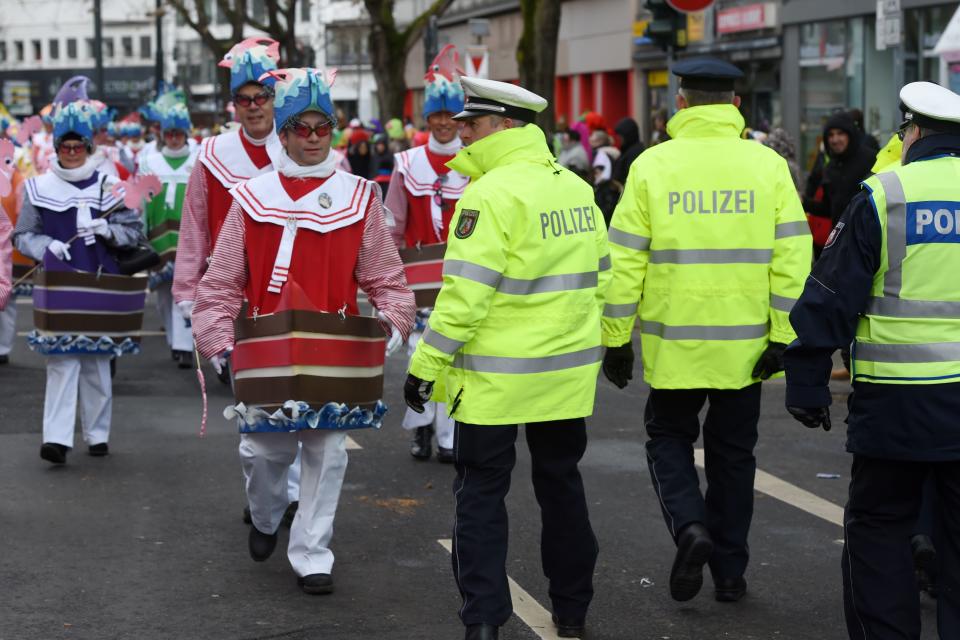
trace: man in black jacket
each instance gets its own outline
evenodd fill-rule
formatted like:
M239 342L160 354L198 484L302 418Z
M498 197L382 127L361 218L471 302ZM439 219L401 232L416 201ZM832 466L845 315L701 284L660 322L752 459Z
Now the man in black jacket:
M823 137L826 149L826 162L821 172L812 172L808 181L804 196L804 206L806 211L812 214L830 218L832 223L836 223L847 206L860 189L860 183L871 175L871 169L875 161L875 152L863 143L863 135L848 113L840 112L830 117L824 126ZM822 199L814 199L819 186L823 187Z
M631 118L625 117L615 125L614 130L621 140L621 155L614 163L612 171L612 179L621 185L625 184L629 169L635 159L646 149L640 139L639 125Z

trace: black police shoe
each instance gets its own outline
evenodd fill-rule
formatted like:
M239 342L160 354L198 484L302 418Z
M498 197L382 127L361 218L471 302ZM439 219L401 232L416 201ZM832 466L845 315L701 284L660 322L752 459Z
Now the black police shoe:
M109 455L109 448L107 443L101 443L97 444L88 446L88 455L95 457L101 457Z
M45 443L41 445L40 453L40 457L45 460L54 464L64 464L66 461L66 454L69 449L63 445L55 443Z
M180 369L187 369L192 368L194 362L192 353L187 351L175 351L176 356L177 366Z
M736 602L743 598L747 589L747 584L743 576L734 578L726 578L715 581L715 600L719 602Z
M299 501L293 501L287 507L281 521L282 525L288 528L291 526L298 509Z
M432 449L431 441L433 432L432 426L423 426L415 429L413 438L411 442L410 452L413 457L419 460L427 460L431 457Z
M937 597L937 586L936 582L937 566L937 552L930 537L923 534L916 534L911 539L911 547L917 581L919 590L935 598Z
M696 596L702 586L703 578L702 571L703 565L707 563L713 551L713 543L707 530L702 524L695 522L686 526L680 534L677 543L678 548L670 575L670 592L673 599L680 602L687 601Z
M323 595L332 593L334 590L334 586L331 574L317 573L297 578L297 583L305 593L312 595Z
M261 532L253 525L251 525L248 541L249 552L253 560L258 562L262 562L268 559L271 555L276 547L278 536L276 532L272 534L266 534Z
M252 518L249 506L245 507L244 506L242 519L245 524L252 524Z
M552 614L552 620L557 628L557 636L568 638L580 638L585 633L585 621L562 617Z
M476 624L472 625L467 625L465 633L464 640L497 640L499 629L496 625L486 624Z
M448 464L454 463L454 454L453 449L444 448L438 445L436 458L438 462Z

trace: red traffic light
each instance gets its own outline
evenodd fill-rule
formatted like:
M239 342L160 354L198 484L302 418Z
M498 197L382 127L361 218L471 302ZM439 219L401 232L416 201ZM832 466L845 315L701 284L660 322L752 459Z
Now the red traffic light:
M669 5L674 9L681 12L688 13L700 12L706 9L714 3L714 0L666 0Z

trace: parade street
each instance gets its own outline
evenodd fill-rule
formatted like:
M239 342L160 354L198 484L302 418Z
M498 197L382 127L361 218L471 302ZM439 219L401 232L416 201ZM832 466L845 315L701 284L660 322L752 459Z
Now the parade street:
M408 434L400 428L405 354L388 359L385 400L391 406L382 431L356 430L333 539L335 593L320 598L299 590L285 554L286 529L272 558L261 564L249 558L236 428L220 415L232 396L206 366L210 416L206 438L199 438L201 398L194 370L179 370L171 360L150 298L141 355L121 358L114 384L113 431L108 458L91 458L79 438L65 466L52 466L38 458L44 387L44 359L30 352L21 336L0 376L5 392L0 400L0 534L1 640L143 638L148 639L358 638L451 639L464 634L457 613L460 602L447 551L453 521L452 466L414 460L408 453ZM642 411L647 392L637 368L632 385L622 392L601 377L594 416L588 420L589 446L581 467L600 552L595 579L596 595L587 620L588 637L614 640L799 639L844 639L840 570L842 508L849 480L850 455L844 452L846 383L834 382L833 432L806 430L783 410L783 381L765 383L760 438L747 596L737 604L715 603L709 573L698 597L684 604L670 600L667 583L675 548L664 524L646 466ZM519 640L556 637L544 607L549 606L539 553L539 514L529 479L529 457L522 437L508 505L511 521L508 573L514 582L514 614L500 637ZM923 596L925 638L934 638L935 602ZM30 300L19 298L19 331L32 327Z

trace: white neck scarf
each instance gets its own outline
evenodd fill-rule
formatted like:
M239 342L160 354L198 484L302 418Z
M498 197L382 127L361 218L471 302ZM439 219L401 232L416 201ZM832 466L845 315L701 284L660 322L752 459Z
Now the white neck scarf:
M241 128L241 135L243 135L246 140L255 146L262 146L266 145L272 135L274 135L274 130L272 129L265 137L260 139L256 139L250 136L245 130Z
M438 142L432 133L429 136L428 145L428 149L435 154L443 156L449 156L456 155L461 149L463 146L458 134L454 139L447 143L442 143Z
M190 148L188 144L184 144L180 149L173 150L168 147L164 147L162 150L163 155L168 158L181 158L188 157L191 152Z
M57 158L50 164L50 169L55 175L68 182L77 182L90 178L97 169L103 162L105 158L104 154L100 149L94 153L89 155L84 164L79 167L72 169L63 168L60 164Z
M287 153L286 149L282 149L275 161L274 168L282 175L292 178L305 178L310 177L327 178L334 173L340 161L331 149L325 160L318 164L314 165L300 165L291 159Z

